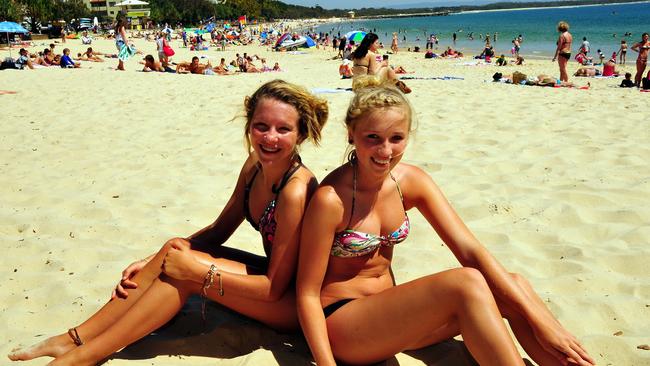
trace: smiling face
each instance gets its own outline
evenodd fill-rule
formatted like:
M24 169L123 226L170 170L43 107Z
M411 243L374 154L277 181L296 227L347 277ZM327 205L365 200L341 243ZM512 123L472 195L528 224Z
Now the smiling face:
M408 113L403 107L394 106L376 110L360 118L354 125L354 129L348 132L349 136L355 147L358 164L362 171L378 175L385 175L399 163L407 145L410 127L410 119Z
M299 114L295 107L291 105L275 99L269 98L263 98L258 103L250 122L249 134L251 146L259 158L259 161L263 164L283 161L292 158L295 152L299 137Z

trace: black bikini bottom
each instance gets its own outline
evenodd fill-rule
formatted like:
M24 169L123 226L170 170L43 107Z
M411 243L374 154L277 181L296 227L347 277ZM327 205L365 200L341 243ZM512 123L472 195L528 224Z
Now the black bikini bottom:
M325 318L327 318L340 308L355 299L343 299L338 301L337 301L323 308L323 313L324 311Z
M559 56L563 57L568 60L570 60L571 54L572 53L561 52L560 51Z

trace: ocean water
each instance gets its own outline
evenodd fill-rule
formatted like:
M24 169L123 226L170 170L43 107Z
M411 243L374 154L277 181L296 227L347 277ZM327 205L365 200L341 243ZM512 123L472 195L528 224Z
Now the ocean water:
M629 50L630 46L640 41L642 32L650 32L650 3L643 3L552 8L458 13L447 16L399 18L349 21L319 26L317 32L339 33L344 34L351 30L360 29L377 33L386 47L390 46L392 32L399 32L399 47L404 48L418 46L424 49L429 33L435 33L440 41L439 50L452 45L452 33L457 32L457 41L455 47L471 55L483 48L484 42L478 37L481 35L498 33L497 41L493 43L497 54L504 53L509 55L513 38L521 34L524 40L520 54L535 57L548 57L554 53L558 37L557 24L562 19L570 24L570 32L574 37L573 52L577 51L585 36L590 43L593 56L598 48L608 57L620 47L621 40L625 39L628 45L628 61L636 59L636 53ZM469 32L473 32L474 40L467 39ZM632 35L625 36L628 31Z

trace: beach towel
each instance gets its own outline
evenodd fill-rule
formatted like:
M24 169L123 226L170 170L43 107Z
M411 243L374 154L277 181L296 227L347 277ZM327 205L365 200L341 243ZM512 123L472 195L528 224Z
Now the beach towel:
M351 92L353 88L342 88L338 87L340 88L314 88L310 91L314 94L325 94L340 93Z
M464 80L464 78L462 77L451 76L431 77L410 76L403 76L399 78L401 79L399 80Z
M127 45L123 45L120 50L118 54L118 59L122 61L126 61L127 60L131 57L136 54L136 48L132 46Z

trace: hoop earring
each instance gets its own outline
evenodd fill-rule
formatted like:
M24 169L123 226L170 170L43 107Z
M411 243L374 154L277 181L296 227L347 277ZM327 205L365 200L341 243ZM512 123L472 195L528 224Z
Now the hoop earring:
M357 161L357 157L356 150L354 149L352 149L348 154L347 158L348 162L353 163Z

